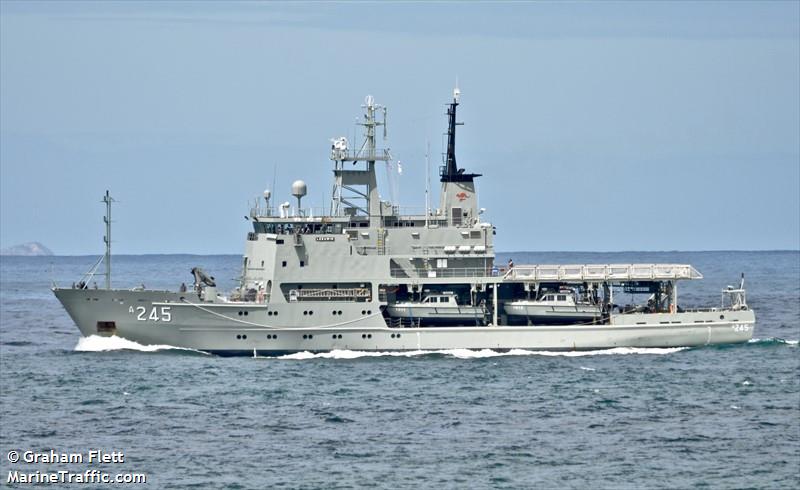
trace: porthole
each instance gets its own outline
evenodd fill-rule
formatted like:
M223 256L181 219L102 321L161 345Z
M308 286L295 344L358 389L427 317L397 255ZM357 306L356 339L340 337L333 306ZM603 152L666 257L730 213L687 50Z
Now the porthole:
M337 313L335 310L331 313L334 315L338 314Z
M274 333L272 337L274 341L274 339L277 339L277 335L275 334Z
M371 315L371 310L368 310L367 313L369 315Z
M401 335L399 332L397 335L396 333L396 338L400 338L401 336Z
M272 311L268 311L268 316L272 316L273 312Z
M340 309L338 312L338 315L342 315L342 311Z
M366 314L366 310L362 310L361 314L364 315Z
M366 339L366 334L362 334L362 339Z
M335 334L333 334L332 337L333 339L337 339L337 335Z
M242 316L243 312L242 314L242 311L238 311L238 316Z
M303 334L303 339L307 339L308 336L305 334Z
M246 316L250 313L248 311L244 311L244 316Z
M237 333L236 337L237 339L241 339L241 335L238 335Z
M308 312L309 315L313 315L313 310L309 310L309 314Z
M304 309L303 314L304 315L308 315L308 311L305 311Z
M242 335L242 339L246 339L247 337L247 335Z
M725 318L724 315L720 315L720 320L723 320Z
M278 311L276 311L274 312L273 313L274 316L278 316Z
M314 338L313 337L313 334L309 334L308 337L310 339Z
M339 339L342 339L342 335L340 333L338 336Z
M391 338L395 338L395 334L393 332L390 336Z
M371 338L370 339L373 337L371 336L373 335L369 334L368 333L367 338Z

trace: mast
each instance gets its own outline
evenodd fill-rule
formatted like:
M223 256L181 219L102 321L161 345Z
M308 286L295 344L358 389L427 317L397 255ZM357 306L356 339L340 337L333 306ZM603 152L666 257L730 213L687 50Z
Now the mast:
M384 140L386 136L386 119L387 111L385 106L375 104L373 96L367 96L362 107L366 109L362 121L356 124L364 127L364 141L358 150L349 150L349 143L345 137L334 138L330 157L334 164L334 172L335 180L332 195L332 216L342 216L346 213L354 215L358 212L363 216L371 217L380 216L380 199L378 193L375 166L376 161L388 162L392 160L388 149L378 149L376 142L376 128L382 125ZM364 163L365 167L350 169L345 169L344 162L351 162L355 165L360 162ZM383 117L380 122L376 117L377 112L382 112Z
M457 86L453 92L453 102L449 104L447 111L448 118L447 147L445 163L440 169L440 182L444 183L451 182L472 182L475 176L479 178L480 174L468 174L464 173L464 169L459 169L456 162L455 151L455 146L456 126L464 124L456 121L457 106L459 105L460 91Z
M439 211L451 226L471 226L477 222L479 211L477 205L477 197L474 179L481 174L466 173L464 169L458 167L455 155L455 146L456 126L461 125L456 119L457 110L461 93L457 85L453 92L453 101L448 106L447 114L448 118L447 145L447 151L444 157L444 161L439 173L441 185L440 204Z
M101 202L106 203L106 215L104 216L104 220L106 227L106 232L104 238L105 245L106 247L104 260L105 260L106 271L105 275L106 289L111 289L111 205L114 200L110 195L109 191L107 189L106 193Z
M430 191L430 171L429 164L430 142L426 140L426 177L425 200L425 226L427 229L429 225L430 205L429 193Z
M456 127L459 123L456 122L456 114L459 97L459 92L457 88L454 91L454 98L447 110L449 120L447 136L447 151L446 156L445 171L442 177L442 181L444 181L445 177L451 177L458 174L458 169L455 154L455 141Z

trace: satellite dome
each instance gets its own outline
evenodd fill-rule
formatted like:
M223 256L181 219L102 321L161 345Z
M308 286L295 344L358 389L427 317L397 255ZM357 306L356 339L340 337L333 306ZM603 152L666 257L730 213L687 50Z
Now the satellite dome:
M292 185L292 194L294 197L301 198L307 194L307 186L305 182L301 180L296 180Z
M265 200L269 200L271 196L271 191L268 189L267 189L263 191L263 196Z

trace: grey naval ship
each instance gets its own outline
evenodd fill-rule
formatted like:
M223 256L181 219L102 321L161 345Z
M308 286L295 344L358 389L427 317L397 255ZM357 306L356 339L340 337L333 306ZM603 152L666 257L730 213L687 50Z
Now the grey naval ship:
M376 132L381 131L386 140L386 109L368 96L363 107L363 142L352 147L345 137L333 139L330 152L333 174L331 206L318 215L301 206L307 184L298 180L291 185L297 206L284 202L275 207L268 190L249 212L252 230L247 234L239 284L230 291L219 291L213 277L199 268L192 269L193 285L175 291L111 288L111 196L106 191L106 251L84 279L96 274L99 264L105 263L105 288L87 288L87 279L71 287L53 287L53 291L84 336L118 336L145 345L164 344L224 355L272 356L300 352L321 352L337 350L396 351L475 349L593 350L621 347L672 347L745 342L752 338L756 315L747 305L744 284L723 289L721 306L701 309L682 308L678 300L678 282L703 278L692 265L643 263L619 264L536 265L495 263L494 226L483 220L475 185L478 175L458 166L455 151L459 89L447 107L447 143L439 173L441 188L438 208L427 204L418 214L403 213L395 203L380 199L375 166L393 161L389 150L377 147ZM635 305L618 305L614 298L621 293L640 299Z

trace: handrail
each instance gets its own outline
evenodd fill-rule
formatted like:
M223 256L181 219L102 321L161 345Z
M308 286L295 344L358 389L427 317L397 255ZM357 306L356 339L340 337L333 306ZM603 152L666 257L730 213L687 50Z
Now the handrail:
M304 299L330 299L369 298L371 292L366 288L345 288L341 289L325 288L317 288L315 289L293 289L289 291L289 298Z
M683 264L588 264L584 265L516 265L509 269L503 276L504 280L554 280L563 281L567 280L590 281L637 280L702 279L703 275L691 265Z
M475 267L453 268L422 269L418 268L412 268L392 267L390 271L390 276L402 278L405 277L421 278L425 277L430 278L474 277L492 277L492 268Z
M475 250L474 245L469 251L449 250L445 250L445 246L437 245L412 245L404 247L374 246L360 246L356 245L353 250L360 255L394 255L401 256L405 255L412 256L427 256L432 255L444 258L477 256L481 257L494 254L494 249L490 244L489 246L479 245L485 250Z
M375 149L371 151L366 148L358 150L352 149L334 149L331 150L330 160L346 161L357 160L372 160L376 161L381 160L387 160L391 159L391 155L387 149Z

